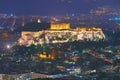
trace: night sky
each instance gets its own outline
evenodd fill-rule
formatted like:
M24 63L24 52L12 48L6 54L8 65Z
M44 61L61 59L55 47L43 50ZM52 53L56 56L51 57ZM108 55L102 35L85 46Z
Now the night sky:
M69 2L70 0L0 0L0 13L5 13L9 14L12 13L18 15L63 15L67 13L85 13L89 12L90 9L95 9L97 7L106 6L110 6L115 8L117 7L119 8L120 7L119 3L120 5L120 0L71 0L73 2Z

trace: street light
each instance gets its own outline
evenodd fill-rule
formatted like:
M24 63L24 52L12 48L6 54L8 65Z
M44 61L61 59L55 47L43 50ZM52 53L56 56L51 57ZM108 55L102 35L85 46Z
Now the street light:
M11 47L8 43L6 46L7 49L10 49Z

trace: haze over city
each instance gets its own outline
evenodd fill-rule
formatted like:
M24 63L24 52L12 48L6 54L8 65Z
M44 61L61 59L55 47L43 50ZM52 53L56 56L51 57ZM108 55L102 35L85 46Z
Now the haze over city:
M1 0L0 3L0 12L3 13L8 13L8 14L12 13L16 15L45 15L43 16L48 15L65 15L69 13L72 13L70 14L75 13L73 14L82 13L87 13L91 10L89 9L96 9L96 7L109 6L114 7L112 8L116 8L120 7L119 5L120 1L118 0Z

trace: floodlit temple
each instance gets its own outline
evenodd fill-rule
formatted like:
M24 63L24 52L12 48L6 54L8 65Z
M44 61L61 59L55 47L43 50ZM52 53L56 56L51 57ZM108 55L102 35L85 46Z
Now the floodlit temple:
M51 30L69 30L70 28L70 24L64 23L58 24L54 24L52 23L50 27Z
M30 31L30 27L28 26L29 27L27 31L27 28L22 30L21 34L21 38L18 40L18 44L20 45L24 45L29 46L33 44L35 45L47 43L60 43L71 42L76 40L77 41L82 40L82 41L86 40L95 41L103 39L105 39L105 36L101 28L94 28L96 27L89 28L85 28L77 27L76 29L72 29L70 26L70 24L66 23L62 23L58 24L49 24L49 26L45 24L45 26L43 25L40 27L43 27L43 28L39 28L40 26L39 25L37 30L36 28L38 27L32 29ZM47 27L45 28L47 29L42 29L44 28Z

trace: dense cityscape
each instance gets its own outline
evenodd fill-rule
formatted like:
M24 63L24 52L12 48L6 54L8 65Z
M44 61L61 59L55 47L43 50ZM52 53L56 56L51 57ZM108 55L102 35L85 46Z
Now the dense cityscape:
M41 14L31 15L28 14L22 15L23 13L16 14L12 13L8 13L3 10L6 8L0 10L0 67L0 80L120 80L120 7L113 7L113 5L103 5L101 6L96 6L95 8L91 8L85 12L77 12L71 13L68 9L68 14L59 13L61 14L55 15L52 13L42 16ZM57 0L53 3L63 5L61 4L66 4L66 11L68 6L74 4L75 9L75 4L78 5L77 1L69 0ZM82 3L91 4L97 4L105 1L95 0L81 0L81 5L82 9L86 9ZM54 12L54 8L50 10ZM44 3L48 4L46 0ZM50 4L54 2L51 0ZM54 5L58 7L60 5ZM41 9L44 13L44 9ZM35 9L34 7L30 10ZM41 1L41 6L43 6ZM49 10L51 8L48 8L48 12ZM25 12L27 11L22 11Z

